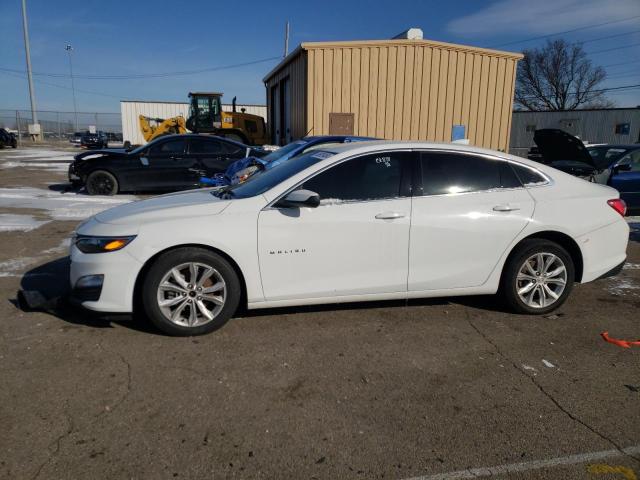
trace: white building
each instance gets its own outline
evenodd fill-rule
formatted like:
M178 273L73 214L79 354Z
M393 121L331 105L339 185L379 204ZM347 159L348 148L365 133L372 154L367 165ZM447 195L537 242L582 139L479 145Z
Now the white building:
M188 117L189 107L189 103L177 102L141 101L136 101L120 100L122 123L123 141L128 141L133 145L140 145L146 143L140 130L139 123L139 115L143 115L151 118L158 118L165 119L182 115L186 120ZM245 113L253 114L261 116L266 120L267 113L265 105L249 105L237 104L236 108L239 113L244 109ZM232 111L232 104L222 104L223 111Z

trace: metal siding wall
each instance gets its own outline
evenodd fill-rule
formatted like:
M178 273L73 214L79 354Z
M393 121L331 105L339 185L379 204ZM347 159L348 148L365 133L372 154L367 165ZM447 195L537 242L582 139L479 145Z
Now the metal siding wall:
M354 134L390 139L411 140L450 141L452 125L465 124L467 136L474 145L503 150L507 150L513 102L514 73L517 61L513 57L468 49L460 49L420 44L384 44L331 47L317 46L302 52L298 58L305 58L308 67L301 63L299 67L306 68L306 74L301 75L309 89L303 98L295 97L294 103L306 109L305 124L311 135L328 134L328 120L330 112L355 114ZM293 80L292 70L299 59L293 59L268 79L268 88L287 75ZM294 139L303 135L297 130Z
M621 144L638 142L640 138L640 109L634 108L629 109L581 110L553 112L513 112L513 126L510 141L510 152L520 155L525 156L528 150L533 144L533 132L526 132L526 125L535 125L536 129L547 128L562 128L560 120L577 119L576 131L578 136L585 142L594 143L616 143ZM619 123L630 123L630 135L615 135L615 126Z
M267 112L267 119L269 131L271 136L271 127L269 123L268 115L272 108L270 91L272 87L288 76L289 77L290 99L291 97L289 114L290 122L291 135L293 139L302 138L307 132L307 83L308 79L307 64L307 52L301 51L298 55L285 65L271 77L266 82Z
M246 109L245 113L250 114L261 116L267 122L267 109L266 105L247 105L237 104L236 106L237 112L241 112L242 107ZM223 111L228 112L232 112L232 104L223 104L222 107Z

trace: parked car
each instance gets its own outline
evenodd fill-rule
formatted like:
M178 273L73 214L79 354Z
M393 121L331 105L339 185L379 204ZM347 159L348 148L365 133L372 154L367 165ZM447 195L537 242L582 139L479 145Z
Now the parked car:
M79 226L72 241L70 276L73 300L91 310L106 312L129 312L140 303L149 318L161 330L172 335L198 335L217 329L230 319L242 301L248 309L355 301L501 293L510 307L518 313L545 314L559 307L567 298L575 282L584 283L619 272L625 260L630 228L623 218L624 204L614 189L581 180L544 165L502 153L462 145L373 141L321 148L281 164L238 185L163 196L126 204L100 213Z
M320 148L328 144L337 144L373 140L375 139L368 137L328 135L326 136L309 136L295 141L267 154L263 158L255 157L248 157L237 161L230 165L224 173L218 174L213 177L204 177L199 180L203 186L219 186L230 185L243 182L256 173L262 171L272 168L289 159L313 149Z
M101 131L97 131L94 133L86 132L81 139L81 146L87 148L94 148L103 149L108 148L108 137L105 132Z
M81 144L83 135L90 133L87 131L85 132L75 132L69 137L69 141L70 143L79 145Z
M616 162L608 184L620 192L620 196L626 203L631 213L637 213L640 208L640 145L636 145L636 148L630 151Z
M213 136L191 134L189 135L170 135L161 137L152 142L131 151L124 149L95 150L76 155L69 167L69 179L72 184L85 187L90 194L110 195L125 191L148 191L157 190L172 191L197 187L201 176L210 176L222 172L233 162L248 155L260 155L262 151L231 140Z
M0 128L0 148L8 147L17 148L17 138L15 134L6 130L5 128Z

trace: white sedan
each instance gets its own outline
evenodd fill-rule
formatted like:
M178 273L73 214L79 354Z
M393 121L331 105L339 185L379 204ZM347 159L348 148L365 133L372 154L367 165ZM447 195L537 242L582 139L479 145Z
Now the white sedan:
M330 147L307 153L232 187L167 195L120 206L96 215L79 226L71 246L71 298L88 309L105 312L131 312L139 305L158 328L171 335L196 335L213 331L233 316L241 303L249 309L327 303L500 293L515 313L542 314L558 308L567 298L575 282L584 283L619 272L625 260L629 229L623 218L625 207L616 190L581 180L535 162L497 152L454 144L370 142Z

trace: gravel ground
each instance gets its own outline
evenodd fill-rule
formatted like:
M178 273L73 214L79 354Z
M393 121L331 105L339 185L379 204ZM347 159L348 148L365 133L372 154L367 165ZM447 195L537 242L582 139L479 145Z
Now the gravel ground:
M255 311L211 335L195 338L165 338L142 321L120 316L100 317L51 302L40 313L18 309L15 294L20 288L43 291L49 298L65 293L67 239L79 221L95 212L135 197L98 198L65 191L65 166L74 150L0 150L0 294L4 300L0 305L0 479L145 478L286 478L349 479L366 478L444 480L478 477L540 479L636 478L640 471L640 348L624 349L604 342L599 334L607 329L614 338L640 338L640 219L634 218L627 266L619 276L576 287L569 301L554 315L531 317L507 314L492 297L455 298Z

